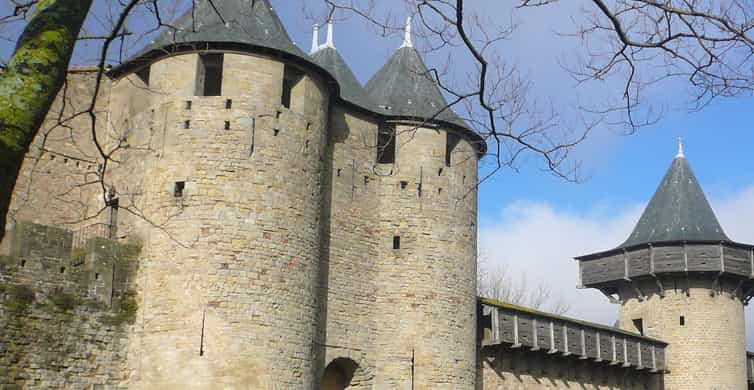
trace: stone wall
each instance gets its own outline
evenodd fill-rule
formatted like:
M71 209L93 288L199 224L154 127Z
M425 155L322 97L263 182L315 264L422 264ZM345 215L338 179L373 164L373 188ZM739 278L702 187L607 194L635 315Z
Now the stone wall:
M480 390L525 390L558 389L569 390L573 389L588 390L662 390L662 377L645 371L639 371L606 364L599 365L573 356L568 358L549 354L545 351L533 352L523 348L513 349L501 346L484 347L480 352L480 372L476 388Z
M620 292L622 303L619 312L619 326L623 329L638 331L637 326L640 320L645 335L657 338L669 343L667 350L667 361L669 373L665 375L665 389L672 390L697 389L702 390L733 390L746 388L746 360L743 304L734 292L736 283L722 279L715 285L713 279L681 278L668 277L661 280L662 291L654 281L636 282L632 285L626 285Z
M136 307L132 281L137 265L138 246L120 244L110 240L94 238L77 247L73 245L73 232L19 221L8 233L11 251L0 257L0 331L0 389L114 389L123 384L126 377L127 334L135 315Z

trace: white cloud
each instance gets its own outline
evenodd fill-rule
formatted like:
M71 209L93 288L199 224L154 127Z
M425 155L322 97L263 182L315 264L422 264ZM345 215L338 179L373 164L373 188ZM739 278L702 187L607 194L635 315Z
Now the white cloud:
M568 316L612 325L617 317L617 306L611 305L601 293L591 289L581 290L575 288L578 282L578 267L573 257L617 246L627 238L640 215L644 205L633 205L611 214L604 214L602 206L596 205L588 212L578 212L570 210L559 210L545 202L517 201L502 209L498 216L483 216L479 234L481 250L485 253L487 268L502 264L520 278L525 277L531 282L545 282L555 296L562 296L571 306ZM732 240L754 244L754 225L750 221L754 220L754 185L730 197L711 201L721 223ZM751 306L747 308L747 339L749 349L754 351L754 310Z

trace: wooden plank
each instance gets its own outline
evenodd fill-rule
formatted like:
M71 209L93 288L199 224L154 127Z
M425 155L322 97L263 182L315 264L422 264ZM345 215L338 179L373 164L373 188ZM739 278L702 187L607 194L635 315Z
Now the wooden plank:
M537 343L537 347L541 349L547 350L551 350L551 341L550 322L543 319L537 320L536 325L537 333L536 337Z
M533 329L532 319L530 316L522 314L518 314L518 343L523 346L532 347L534 346Z
M724 264L726 272L746 277L750 277L752 272L751 267L751 262L750 251L740 248L724 247Z
M595 359L598 358L597 340L596 331L589 329L585 329L584 334L585 340L584 340L586 348L586 357Z
M712 271L719 271L720 269L719 259L720 253L719 254L720 248L718 245L687 245L688 263L688 270L691 271L707 272Z
M568 326L567 330L568 352L573 354L580 355L581 353L581 334L580 329L576 328L573 326Z
M603 360L612 361L613 359L613 346L612 337L608 334L601 333L599 340L599 346L600 356Z
M683 272L686 266L685 263L685 258L684 251L682 246L661 246L653 248L654 266L654 273L675 272Z
M625 351L624 344L624 340L626 340L622 337L616 337L616 343L615 341L616 346L615 355L615 361L620 362L625 364L626 360L624 352Z
M649 249L638 249L640 250L635 250L628 253L629 258L628 259L629 266L628 271L629 277L649 274L650 270L650 254Z
M513 344L515 340L514 335L514 314L511 312L501 310L499 313L499 321L500 325L499 332L501 342Z
M631 339L626 339L626 354L627 352L626 362L631 365L638 367L639 365L638 347L636 341Z

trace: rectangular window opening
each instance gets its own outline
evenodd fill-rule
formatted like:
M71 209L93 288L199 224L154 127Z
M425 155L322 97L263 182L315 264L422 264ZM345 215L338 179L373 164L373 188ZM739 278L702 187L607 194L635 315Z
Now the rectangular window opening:
M150 84L150 66L147 66L135 72L135 75L147 86L151 85Z
M643 320L640 318L636 319L633 319L632 321L636 331L642 335L644 335Z
M60 273L63 274L65 273L66 269L65 267L60 267Z
M231 126L230 121L225 121L224 124L224 129L226 130L230 130L231 128Z
M20 265L21 268L24 268L26 265L27 261L25 260L21 260Z
M685 316L680 316L679 322L680 324L680 326L685 326L686 321L685 320Z
M227 109L231 109L232 107L232 99L227 99L226 101L225 108Z
M174 197L182 197L184 193L185 187L185 182L183 181L176 181L174 187Z
M199 55L196 88L196 95L201 96L221 96L222 92L223 64L225 56L221 53L213 53L211 54L203 54Z
M186 120L185 122L184 120L184 129L190 129L191 123L191 121L190 120Z
M406 189L408 184L408 182L406 181L401 181L400 184L401 189Z
M192 108L192 101L189 100L185 102L185 109L187 110L191 110Z
M294 96L294 92L293 94L295 88L303 78L303 73L294 67L286 65L284 69L284 73L282 90L281 101L281 105L289 109L290 109Z
M394 236L393 239L393 249L400 249L400 241L401 237L399 236Z
M457 145L459 143L460 139L458 135L454 133L448 132L446 140L445 161L446 166L450 167L452 162L452 155L453 151Z
M99 273L95 273L95 280L99 280L100 273L99 275Z
M396 131L395 126L384 124L380 126L378 131L377 156L377 162L385 164L389 163L391 164L395 162L396 142Z

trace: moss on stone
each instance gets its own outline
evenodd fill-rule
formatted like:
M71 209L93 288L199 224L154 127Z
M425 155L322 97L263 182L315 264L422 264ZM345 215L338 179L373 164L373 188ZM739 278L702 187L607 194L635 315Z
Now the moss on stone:
M110 314L105 314L99 317L100 322L106 325L117 326L125 324L132 324L135 320L138 309L138 303L136 299L136 292L131 290L125 292L120 304L119 310L117 312Z
M12 285L7 287L6 292L6 298L5 305L8 310L18 313L26 311L31 304L35 302L35 294L31 287L24 285Z
M57 309L65 312L74 310L79 303L77 297L73 294L68 292L61 288L56 288L49 297L49 299Z

